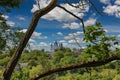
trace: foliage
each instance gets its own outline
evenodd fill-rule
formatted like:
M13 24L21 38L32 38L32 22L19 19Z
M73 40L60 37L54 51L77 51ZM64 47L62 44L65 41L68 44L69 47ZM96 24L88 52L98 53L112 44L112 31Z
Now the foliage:
M29 70L26 68L22 68L24 69L19 68L19 70L14 72L13 75L15 76L12 76L12 80L27 80L29 77Z
M11 7L12 8L19 7L21 2L23 1L21 0L7 0L3 1L0 1L0 7L4 8L3 9L1 12L5 11L4 10L8 12L10 12Z
M23 33L18 31L22 30L18 27L14 27L14 28L8 25L7 26L6 20L4 21L5 20L1 20L4 22L0 22L0 43L1 47L0 45L0 50L2 50L2 51L6 49L7 48L11 48L12 46L12 48L16 47L16 46L21 38L23 34ZM2 16L1 14L0 16ZM9 44L9 45L8 46L8 44Z
M59 65L63 66L71 64L78 63L78 60L82 61L81 60L84 58L79 58L83 56L82 54L77 54L77 57L76 55L73 51L67 50L62 51L60 50L56 51L54 55L52 56L53 57L49 56L49 54L42 50L34 50L27 53L23 53L22 57L19 63L29 63L28 61L32 60L32 61L36 63L36 65L33 65L33 63L29 64L25 67L21 68L23 67L16 66L19 67L19 68L14 71L12 78L12 80L16 80L20 79L21 80L25 80L38 74L38 73L42 73L47 70L54 68ZM47 79L56 80L89 80L87 79L96 80L107 80L111 79L109 80L115 79L113 80L117 79L119 80L119 75L120 73L119 66L120 68L119 61L115 61L117 62L113 62L108 64L104 66L93 68L92 68L90 72L91 72L91 76L90 73L84 68L79 69L75 69L68 71L62 72L54 74L51 75L41 79L39 80L49 80ZM1 60L3 59L4 62L7 62L4 58L8 58L6 57L4 57L5 55L4 56L3 54L3 58L2 55L1 56ZM58 60L56 63L53 61ZM5 67L0 68L3 70L4 68ZM58 56L62 55L62 57L60 57ZM6 56L10 57L9 56L9 55L6 55ZM6 63L4 63L2 63L4 64Z
M10 59L10 57L6 57L0 60L0 66L6 66L8 62Z
M18 43L20 39L22 34L24 33L18 31L22 29L19 27L12 27L6 23L7 20L4 14L6 11L9 12L11 8L19 7L19 6L22 1L23 0L16 0L18 1L14 0L7 0L3 1L0 1L0 8L1 6L0 15L0 43L1 47L0 45L0 51L4 51L6 48L10 48L12 44L12 47L16 46Z
M112 51L111 50L112 47L114 47L114 45L118 44L118 42L115 37L109 37L105 35L105 32L103 28L102 27L101 23L96 23L96 25L95 26L91 25L93 26L89 26L86 28L85 39L86 43L87 41L87 47L83 53L82 55L84 56L84 60L83 58L84 62L87 58L87 61L96 60L103 60L110 57L114 55Z

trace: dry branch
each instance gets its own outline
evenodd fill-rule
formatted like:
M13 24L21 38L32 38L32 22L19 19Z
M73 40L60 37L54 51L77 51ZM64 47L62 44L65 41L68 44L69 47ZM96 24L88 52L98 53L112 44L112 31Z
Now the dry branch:
M65 8L59 5L56 6L62 9L76 18L81 21L83 29L84 35L85 33L85 28L83 19L77 16L71 12L69 11Z
M99 11L91 0L88 0L88 1L92 6L98 14L102 16L102 13Z

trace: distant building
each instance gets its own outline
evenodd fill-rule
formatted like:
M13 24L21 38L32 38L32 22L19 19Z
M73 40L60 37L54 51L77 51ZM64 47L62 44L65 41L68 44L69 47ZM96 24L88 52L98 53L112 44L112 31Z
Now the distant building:
M80 53L80 50L75 48L73 49L73 53L78 54Z
M55 50L54 51L58 49L63 50L64 48L62 43L59 43L56 41L55 40L53 44L51 44L51 50Z
M80 54L85 50L83 49L78 49L74 48L73 51L75 54Z
M18 69L23 68L27 67L28 63L19 63L15 68L15 70L20 70Z

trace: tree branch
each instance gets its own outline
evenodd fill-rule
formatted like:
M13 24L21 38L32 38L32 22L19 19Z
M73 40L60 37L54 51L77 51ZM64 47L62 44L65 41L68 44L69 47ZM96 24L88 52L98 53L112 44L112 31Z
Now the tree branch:
M67 3L71 6L75 8L85 9L84 8L85 4L86 5L83 1L84 0L80 0L81 3L74 5L70 3L70 0L66 0ZM83 8L80 8L81 5Z
M92 6L98 14L102 16L101 12L99 11L91 0L88 0L88 1Z
M109 58L105 60L97 61L93 61L85 63L80 63L67 66L64 66L60 67L50 70L47 71L41 74L36 75L34 78L28 79L31 80L37 80L44 77L54 73L68 70L80 68L93 67L101 66L106 64L112 61L116 60L120 60L120 57L116 56Z
M77 16L71 12L69 11L65 8L59 5L56 6L62 9L76 18L81 21L83 29L84 35L85 33L85 28L83 19Z
M3 76L3 80L10 80L12 74L14 69L17 64L18 61L21 56L22 52L24 49L27 43L35 29L40 18L42 16L46 14L54 8L56 7L57 1L58 0L52 0L50 4L46 7L40 10L36 11L33 15L31 22L28 29L23 38L20 42L20 43L13 55L11 59L7 65L7 66L4 72Z

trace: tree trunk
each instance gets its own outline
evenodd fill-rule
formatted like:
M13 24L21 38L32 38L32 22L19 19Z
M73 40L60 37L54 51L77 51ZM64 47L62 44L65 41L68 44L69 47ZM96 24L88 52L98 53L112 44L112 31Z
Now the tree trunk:
M54 8L56 7L57 1L58 0L52 0L50 4L46 7L40 10L36 11L33 15L31 22L28 29L23 38L20 42L20 43L13 55L11 59L7 65L3 75L3 80L10 80L12 74L14 69L17 64L17 63L21 56L22 52L24 49L30 38L36 27L41 16L45 15L46 14Z

